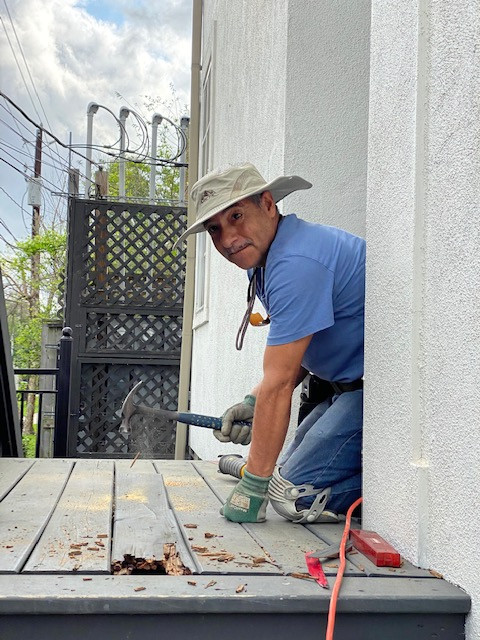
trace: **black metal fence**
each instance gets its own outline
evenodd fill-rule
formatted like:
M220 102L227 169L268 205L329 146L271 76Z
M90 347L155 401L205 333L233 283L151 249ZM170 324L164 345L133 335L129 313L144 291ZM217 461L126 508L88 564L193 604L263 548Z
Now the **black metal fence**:
M30 394L38 397L37 413L38 413L35 455L39 458L42 432L43 412L43 402L46 395L55 395L54 428L53 453L55 457L63 457L67 455L67 430L69 415L70 386L71 372L72 331L69 327L65 327L62 332L62 336L59 343L56 368L14 368L14 375L39 376L53 376L55 380L54 389L16 389L19 400L20 426L24 424L26 402Z

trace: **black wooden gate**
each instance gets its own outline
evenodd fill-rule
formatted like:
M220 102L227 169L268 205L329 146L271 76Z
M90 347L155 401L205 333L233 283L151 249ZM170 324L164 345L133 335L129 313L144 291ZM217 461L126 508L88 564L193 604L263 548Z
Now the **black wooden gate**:
M68 431L67 455L78 457L115 457L130 456L137 452L156 458L173 458L175 447L175 423L171 421L146 422L145 418L135 417L131 436L119 434L120 408L126 393L140 380L144 382L136 399L149 406L177 410L185 273L185 248L181 247L173 252L172 245L186 227L186 209L182 207L159 206L76 199L71 199L69 209L69 243L66 291L66 322L73 330L71 413Z

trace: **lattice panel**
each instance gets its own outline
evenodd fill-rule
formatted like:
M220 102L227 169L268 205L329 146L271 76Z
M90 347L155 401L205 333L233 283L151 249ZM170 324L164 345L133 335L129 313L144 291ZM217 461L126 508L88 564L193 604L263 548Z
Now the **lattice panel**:
M84 364L81 371L80 410L76 443L76 451L79 456L86 453L117 454L132 454L141 453L143 457L158 458L173 458L175 450L175 422L160 418L151 420L137 415L132 419L132 433L129 435L119 434L119 428L121 421L120 410L124 399L129 390L141 379L145 384L140 388L136 397L136 402L151 407L176 410L178 400L179 366L169 366L128 365L111 363L100 364Z
M85 216L86 238L82 251L83 277L84 284L81 294L84 303L91 305L106 303L127 306L181 306L183 302L185 270L185 249L184 245L172 252L173 244L186 227L186 210L182 208L128 206L128 211L123 208L127 205L99 204Z
M182 330L182 316L164 315L160 316L151 314L150 315L121 313L101 313L92 311L87 313L86 332L86 348L88 352L123 351L166 353L180 357Z

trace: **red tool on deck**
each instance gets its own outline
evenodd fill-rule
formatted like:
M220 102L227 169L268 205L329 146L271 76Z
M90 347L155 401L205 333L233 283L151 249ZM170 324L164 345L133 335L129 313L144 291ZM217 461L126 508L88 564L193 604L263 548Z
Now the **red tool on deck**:
M309 573L315 580L318 584L324 588L329 589L329 585L321 564L318 557L313 557L311 553L305 553L305 559L306 563Z
M308 570L311 576L315 578L316 582L323 587L328 589L329 587L327 580L322 567L321 561L330 560L339 557L340 553L339 545L331 545L326 548L315 552L309 552L305 554L305 558ZM345 548L345 554L352 549L352 544L347 541Z

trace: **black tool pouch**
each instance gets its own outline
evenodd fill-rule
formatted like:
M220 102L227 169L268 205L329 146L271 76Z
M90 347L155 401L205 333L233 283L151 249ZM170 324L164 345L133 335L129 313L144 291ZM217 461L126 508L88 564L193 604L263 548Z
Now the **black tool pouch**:
M302 383L302 389L300 397L300 405L298 417L298 425L302 422L317 405L334 395L334 391L330 383L312 374L308 374Z

